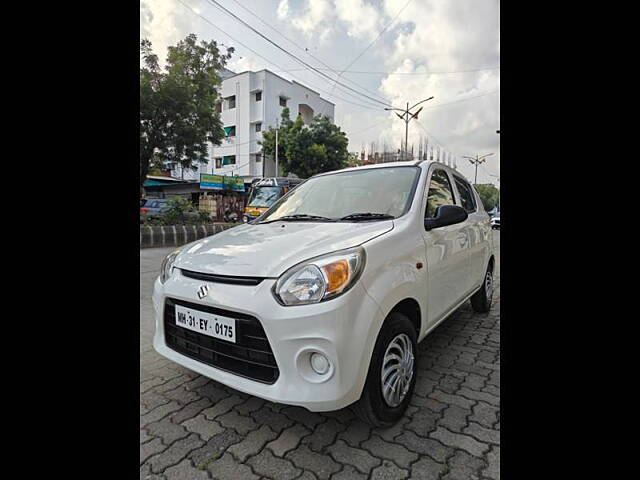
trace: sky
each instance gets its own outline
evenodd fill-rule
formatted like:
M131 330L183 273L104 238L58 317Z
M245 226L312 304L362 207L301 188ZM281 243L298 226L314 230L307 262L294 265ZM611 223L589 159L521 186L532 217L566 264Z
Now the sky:
M500 0L215 0L282 47L343 85L334 82L304 66L216 7L212 0L140 0L140 37L151 39L154 51L164 60L166 48L194 32L200 39L213 40L236 49L227 67L236 72L266 68L289 80L295 80L310 87L335 104L335 122L347 135L351 152L369 151L371 142L376 142L380 150L385 142L392 149L398 149L404 137L405 123L392 112L383 110L387 104L401 109L433 96L424 106L418 117L409 124L409 147L413 142L416 150L421 137L453 154L459 171L473 182L475 168L464 156L492 154L477 169L478 183L492 183L499 186L500 164L500 97Z

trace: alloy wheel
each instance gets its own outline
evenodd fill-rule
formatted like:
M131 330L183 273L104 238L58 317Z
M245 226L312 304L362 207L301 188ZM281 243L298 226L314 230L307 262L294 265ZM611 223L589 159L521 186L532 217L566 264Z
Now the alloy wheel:
M385 401L390 407L396 407L401 404L410 388L413 375L413 366L414 362L413 345L408 335L402 333L393 338L387 347L383 360L381 375L381 382L382 394Z

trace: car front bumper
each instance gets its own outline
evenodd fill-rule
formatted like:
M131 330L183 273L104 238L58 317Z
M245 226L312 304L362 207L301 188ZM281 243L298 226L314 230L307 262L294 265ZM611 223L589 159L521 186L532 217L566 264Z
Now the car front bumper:
M371 355L377 334L377 328L382 322L382 314L377 303L369 296L360 282L344 295L318 304L285 307L279 304L271 293L275 279L266 279L256 286L234 285L208 282L183 276L178 269L164 285L156 279L153 295L155 322L154 348L157 352L178 364L237 390L275 402L301 406L313 411L330 411L345 407L359 399L366 379ZM177 352L168 346L165 339L164 312L166 298L174 299L236 312L255 317L263 327L279 370L279 376L273 384L267 384L226 371ZM331 364L329 372L323 375L316 374L310 367L310 355L315 352L323 354ZM198 298L197 291L205 282L209 287L209 293L202 301Z

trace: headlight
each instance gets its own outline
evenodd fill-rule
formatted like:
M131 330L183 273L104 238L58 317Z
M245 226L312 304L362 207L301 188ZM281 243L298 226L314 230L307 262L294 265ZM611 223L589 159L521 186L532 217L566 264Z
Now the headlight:
M161 265L160 282L163 284L170 278L173 271L173 265L177 256L182 251L179 249L166 256Z
M316 303L336 297L348 291L355 283L359 277L364 267L365 259L365 250L359 247L314 258L292 267L279 278L274 287L274 295L281 304L288 306L309 304Z

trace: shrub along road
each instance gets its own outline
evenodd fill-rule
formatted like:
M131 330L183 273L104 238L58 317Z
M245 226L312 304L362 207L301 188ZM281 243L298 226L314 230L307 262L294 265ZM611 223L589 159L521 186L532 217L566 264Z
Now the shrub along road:
M335 412L313 413L301 408L275 404L233 390L170 362L159 355L152 348L153 323L151 291L163 257L173 249L140 249L140 479L207 479L339 479L356 478L498 479L500 455L500 312L499 232L494 232L497 248L496 281L493 305L490 314L475 314L468 301L446 320L419 345L417 384L411 404L404 418L388 430L374 429L355 419L349 408Z

